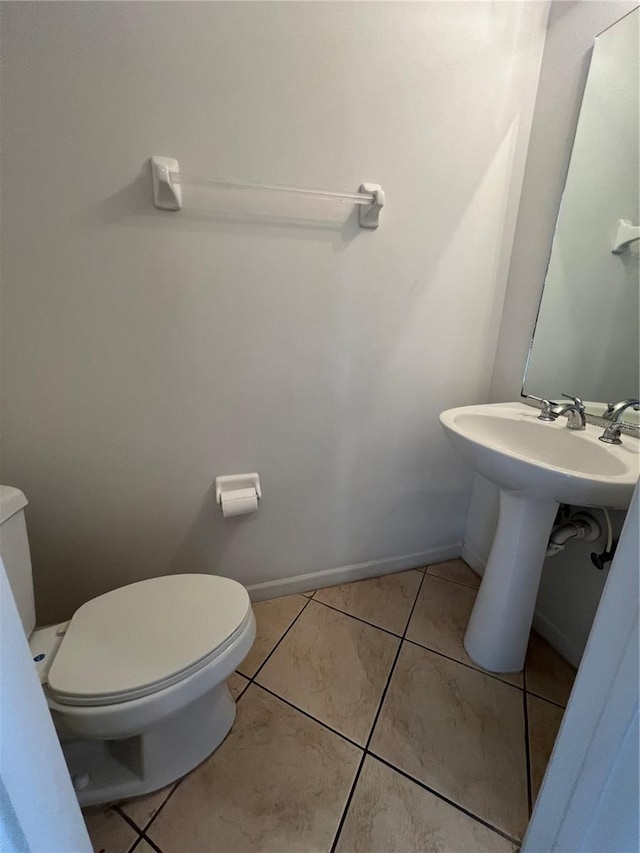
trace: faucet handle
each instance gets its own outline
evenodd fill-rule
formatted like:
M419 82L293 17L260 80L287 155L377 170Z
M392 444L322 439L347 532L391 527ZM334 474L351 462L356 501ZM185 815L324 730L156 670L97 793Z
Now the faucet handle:
M573 400L575 404L580 410L584 411L584 404L581 398L568 394L563 392L561 396L565 398Z
M622 444L620 437L622 427L620 423L614 422L607 426L601 436L599 436L599 440L608 444L618 445Z
M553 402L545 398L541 398L531 394L527 394L526 397L534 400L542 404L541 411L537 419L542 421L549 422L555 421L556 417L552 412Z

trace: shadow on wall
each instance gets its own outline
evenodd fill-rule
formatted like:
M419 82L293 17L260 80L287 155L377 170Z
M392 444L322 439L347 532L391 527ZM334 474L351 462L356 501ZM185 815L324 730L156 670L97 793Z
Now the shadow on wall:
M359 225L357 206L349 207L347 214L344 204L293 199L283 202L265 195L264 191L248 193L249 197L243 202L230 199L228 205L222 206L226 199L214 190L208 192L190 188L183 192L183 208L179 211L161 211L153 206L151 172L148 162L141 169L134 181L87 210L77 220L78 227L92 230L115 224L136 227L143 227L170 232L210 232L214 224L218 233L246 236L248 226L267 230L271 238L281 236L294 239L330 242L336 252L342 251L350 241L363 232ZM262 208L264 212L241 208L243 206Z
M262 507L260 506L257 513L228 518L224 518L215 498L215 488L213 485L206 493L196 518L172 557L167 573L195 572L224 574L221 568L224 564L226 555L235 537L247 532L247 528L256 523Z

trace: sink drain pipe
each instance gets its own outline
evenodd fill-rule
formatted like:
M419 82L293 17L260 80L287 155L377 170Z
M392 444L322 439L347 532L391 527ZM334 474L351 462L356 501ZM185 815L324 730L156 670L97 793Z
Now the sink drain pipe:
M574 514L569 522L554 527L551 534L545 556L550 557L564 550L566 543L573 539L583 539L587 541L594 541L600 538L602 532L600 524L590 513L583 512L579 512Z

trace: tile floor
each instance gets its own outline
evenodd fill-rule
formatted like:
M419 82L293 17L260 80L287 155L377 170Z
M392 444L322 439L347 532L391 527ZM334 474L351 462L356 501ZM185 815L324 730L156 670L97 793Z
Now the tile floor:
M155 794L108 808L87 810L85 817L95 850L107 853L286 853L413 853L514 852L523 836L572 686L575 671L538 636L532 635L525 671L496 677L478 668L465 653L461 639L480 581L462 560L453 560L439 565L254 604L258 630L255 647L228 684L238 701L238 715L232 731L216 752L184 779Z

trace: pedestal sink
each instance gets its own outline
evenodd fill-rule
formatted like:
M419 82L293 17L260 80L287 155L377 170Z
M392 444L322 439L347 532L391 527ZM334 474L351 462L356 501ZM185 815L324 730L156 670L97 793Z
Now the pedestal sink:
M598 440L603 428L589 423L584 431L567 430L565 416L551 423L538 421L539 410L522 403L508 403L473 406L451 409L440 414L441 423L454 446L480 474L500 488L499 520L487 565L464 639L465 648L473 660L487 670L497 672L520 671L523 667L546 548L559 503L627 509L640 472L640 440L624 436L622 445L606 445Z

